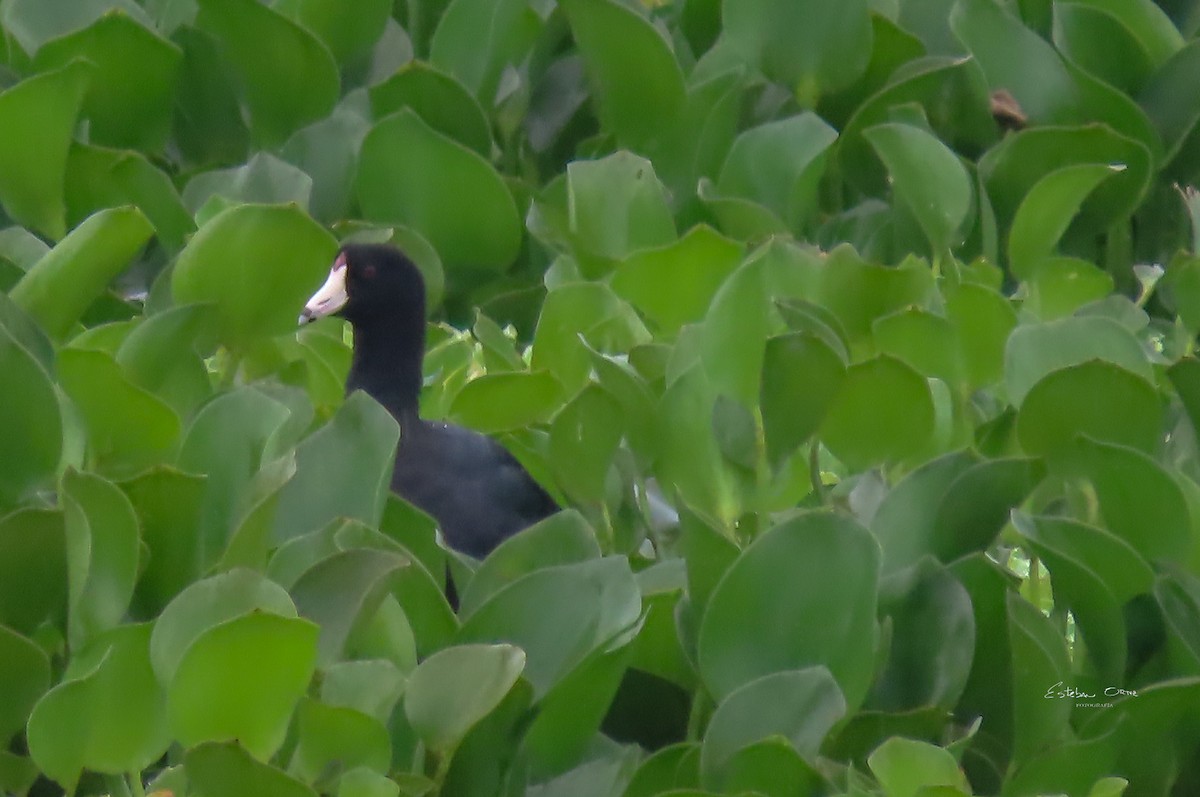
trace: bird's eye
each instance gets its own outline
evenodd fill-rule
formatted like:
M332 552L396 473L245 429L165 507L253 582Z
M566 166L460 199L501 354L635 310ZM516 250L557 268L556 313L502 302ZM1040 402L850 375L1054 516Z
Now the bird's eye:
M362 270L363 276L369 279L374 278L376 274L376 267L372 264L366 264Z

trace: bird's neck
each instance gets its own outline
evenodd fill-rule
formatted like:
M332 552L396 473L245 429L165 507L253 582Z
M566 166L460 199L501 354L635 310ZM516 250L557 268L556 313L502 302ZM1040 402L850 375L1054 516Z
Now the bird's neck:
M422 366L425 339L423 319L415 323L379 323L366 327L355 325L353 329L354 339L352 361L346 384L347 395L357 389L363 390L388 410L404 429L417 422L419 397L422 384Z

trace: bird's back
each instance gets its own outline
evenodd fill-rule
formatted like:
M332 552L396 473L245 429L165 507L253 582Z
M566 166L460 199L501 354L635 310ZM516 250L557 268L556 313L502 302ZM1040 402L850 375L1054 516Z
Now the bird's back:
M558 510L554 501L503 446L486 436L452 424L422 421L410 425L400 442L391 484L394 491L435 518L451 547L477 558L483 558L503 540Z

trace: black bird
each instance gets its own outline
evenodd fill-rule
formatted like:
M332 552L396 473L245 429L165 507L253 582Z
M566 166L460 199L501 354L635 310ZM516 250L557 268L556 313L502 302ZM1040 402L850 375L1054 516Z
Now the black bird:
M560 509L554 501L505 448L487 436L450 423L420 420L418 402L423 379L422 365L425 348L425 286L419 270L401 251L389 245L353 244L341 248L325 284L310 298L299 320L302 324L334 313L350 321L353 329L353 356L346 384L346 394L361 389L378 401L399 422L401 433L391 484L392 490L436 519L448 544L458 551L482 559L504 539Z

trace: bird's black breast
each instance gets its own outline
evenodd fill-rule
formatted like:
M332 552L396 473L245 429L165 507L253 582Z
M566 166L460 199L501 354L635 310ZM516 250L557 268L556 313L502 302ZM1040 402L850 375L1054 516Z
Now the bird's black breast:
M557 505L506 449L488 437L452 424L420 421L405 431L400 442L391 484L394 491L436 519L449 545L459 551L478 558L485 556L507 537L558 510Z

